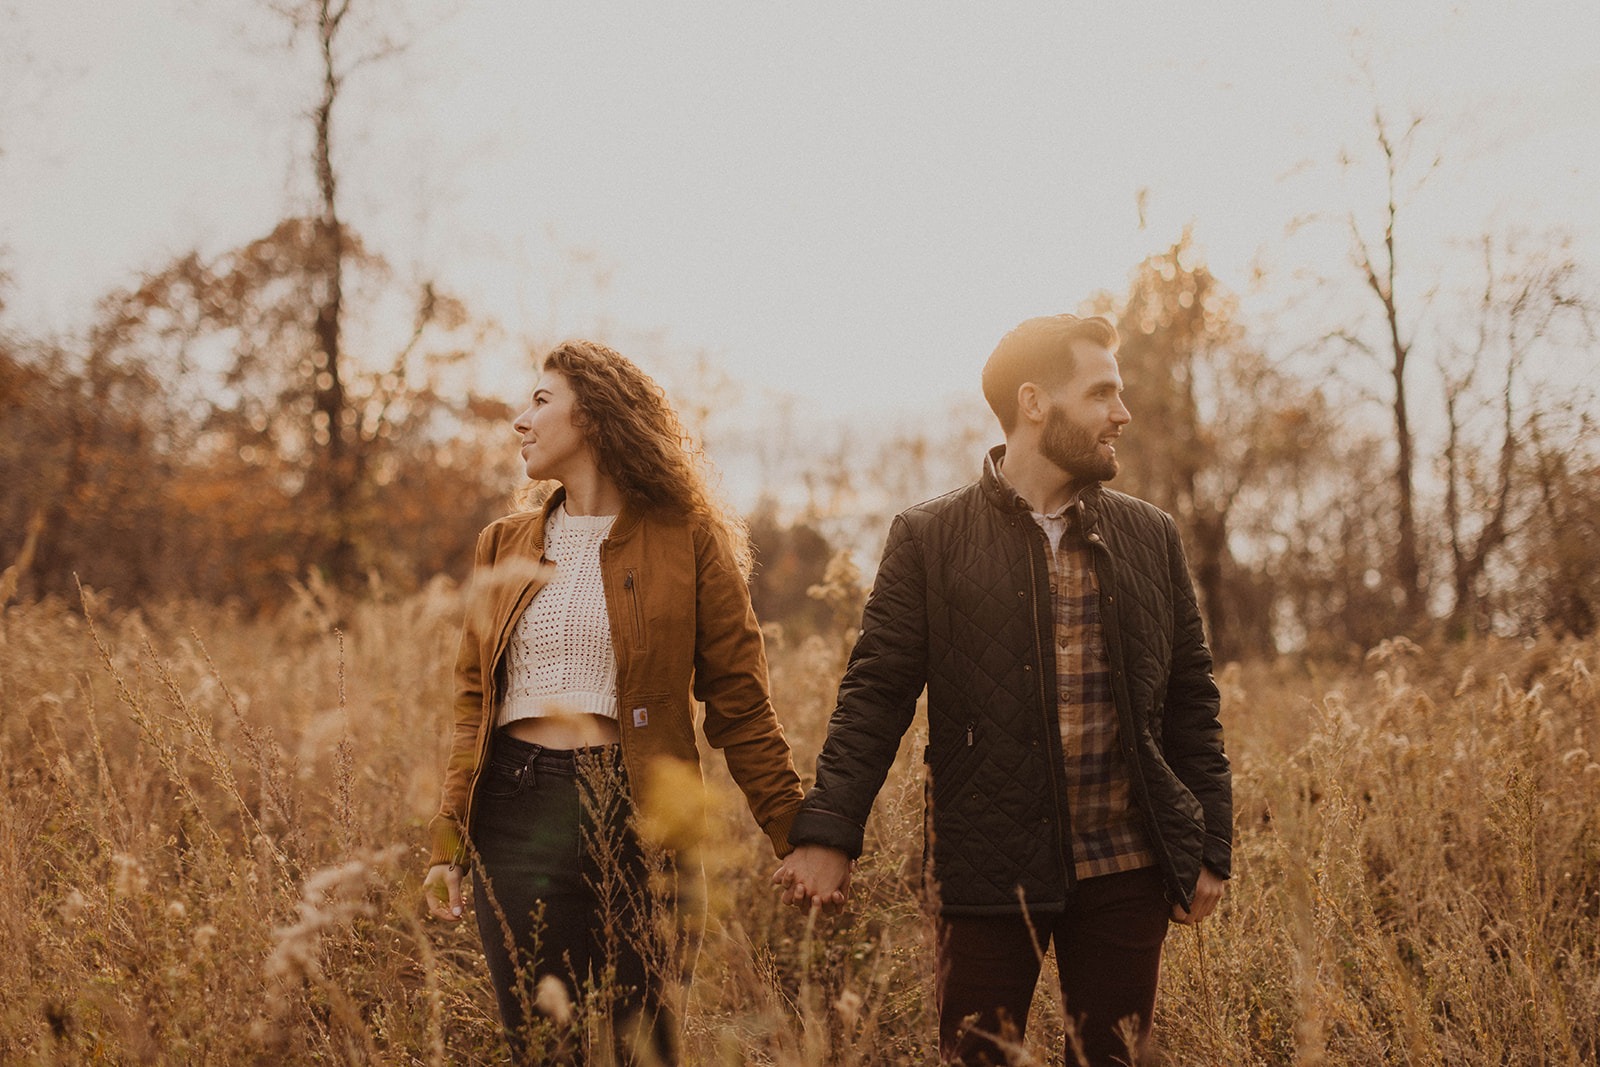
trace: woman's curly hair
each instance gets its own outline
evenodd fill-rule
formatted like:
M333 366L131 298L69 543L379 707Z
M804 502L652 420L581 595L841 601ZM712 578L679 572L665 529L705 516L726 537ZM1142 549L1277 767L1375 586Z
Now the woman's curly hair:
M593 341L577 339L558 344L542 361L542 371L561 373L573 390L576 410L574 420L594 450L601 470L615 482L631 505L641 510L703 519L730 550L741 572L748 578L753 561L745 521L712 491L714 473L706 456L688 434L661 386L617 351ZM538 491L524 498L528 504L548 494Z

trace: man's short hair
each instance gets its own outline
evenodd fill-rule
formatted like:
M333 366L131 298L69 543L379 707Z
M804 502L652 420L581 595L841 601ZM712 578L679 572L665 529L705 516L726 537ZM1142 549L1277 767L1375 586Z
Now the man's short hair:
M1018 391L1024 382L1034 382L1047 387L1057 386L1071 376L1075 365L1070 343L1079 339L1114 351L1120 341L1112 321L1100 316L1081 318L1068 313L1034 318L1022 322L1003 337L985 364L982 374L982 387L986 399L998 418L1004 432L1011 433L1017 422Z

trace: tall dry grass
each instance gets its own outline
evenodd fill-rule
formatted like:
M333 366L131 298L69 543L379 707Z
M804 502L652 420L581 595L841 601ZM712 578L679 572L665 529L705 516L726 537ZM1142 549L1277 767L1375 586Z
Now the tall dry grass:
M504 1057L472 925L423 924L417 902L425 820L436 802L459 594L443 583L405 600L343 600L320 588L302 589L295 610L268 624L185 603L125 609L99 602L10 605L0 617L0 946L0 1063L479 1063ZM1483 644L1427 651L1399 639L1376 650L1359 670L1319 673L1288 662L1222 672L1238 809L1235 880L1220 914L1197 930L1173 928L1156 1027L1166 1064L1574 1064L1594 1062L1600 1042L1600 764L1591 750L1600 731L1599 643ZM777 904L767 881L774 862L716 756L707 758L710 825L705 855L710 917L686 1019L691 1064L923 1064L933 1059L928 925L920 908L921 737L909 737L880 800L846 915L807 918ZM774 691L804 769L820 744L844 652L840 639L788 644L773 642ZM1063 1020L1045 978L1028 1037L1037 1063L1058 1063Z

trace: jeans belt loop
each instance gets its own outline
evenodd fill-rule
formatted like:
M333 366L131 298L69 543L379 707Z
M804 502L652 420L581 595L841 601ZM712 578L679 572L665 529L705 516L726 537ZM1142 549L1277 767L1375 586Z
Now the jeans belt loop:
M536 762L544 750L543 746L534 744L523 766L518 773L518 786L519 792L524 788L533 789L537 788L538 782L537 777Z

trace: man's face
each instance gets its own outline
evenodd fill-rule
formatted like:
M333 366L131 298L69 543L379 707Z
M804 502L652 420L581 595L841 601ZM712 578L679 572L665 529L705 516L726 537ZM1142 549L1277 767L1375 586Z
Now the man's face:
M1132 417L1121 400L1122 384L1115 357L1109 349L1078 340L1073 342L1074 370L1070 379L1050 392L1050 402L1039 446L1044 457L1076 481L1109 481L1119 470L1114 441Z

